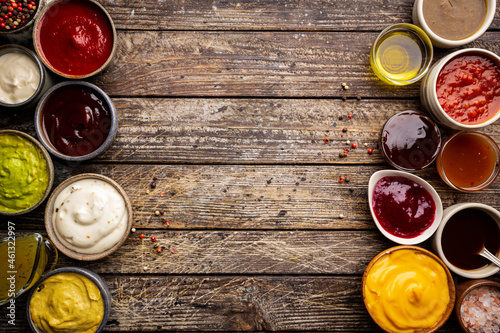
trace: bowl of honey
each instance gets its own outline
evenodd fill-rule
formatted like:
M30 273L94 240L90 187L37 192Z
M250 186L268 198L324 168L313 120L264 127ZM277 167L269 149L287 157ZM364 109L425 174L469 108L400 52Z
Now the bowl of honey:
M428 71L433 58L433 51L432 42L422 29L414 25L405 23L390 26L384 29L377 37L371 46L370 55L370 63L373 70L377 77L386 83L394 85L406 85L414 83L418 81L424 77Z
M486 278L500 271L500 268L479 254L480 251L484 248L488 249L491 253L498 257L500 254L500 212L492 207L481 203L461 203L450 206L443 211L443 217L440 225L432 239L432 246L434 250L450 270L457 274L466 278L473 279Z
M436 160L436 165L439 175L446 184L457 190L465 192L471 192L481 190L491 185L496 179L500 173L500 149L494 140L486 134L475 131L461 131L447 138L442 145L441 150Z

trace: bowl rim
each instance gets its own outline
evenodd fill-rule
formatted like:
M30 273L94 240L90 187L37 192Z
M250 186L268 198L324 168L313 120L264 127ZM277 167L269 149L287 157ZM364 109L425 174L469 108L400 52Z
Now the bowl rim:
M47 165L49 176L47 186L45 190L44 195L33 205L24 210L12 212L8 212L0 210L0 215L13 216L21 215L28 213L32 211L43 203L48 196L51 191L53 185L54 179L54 168L52 160L50 156L47 151L41 143L29 134L16 130L8 129L0 130L0 135L5 133L10 134L15 134L24 138L33 143L36 147L40 149L43 155Z
M500 212L494 208L486 204L470 202L462 203L455 204L446 208L443 213L443 217L438 229L433 236L432 241L432 246L434 250L449 269L458 275L470 279L477 279L486 278L495 274L500 271L500 267L499 267L492 263L482 269L472 270L463 270L451 264L446 258L442 249L441 242L441 238L444 228L451 217L458 212L470 208L480 209L487 213L496 221L500 229Z
M37 99L41 93L47 79L45 74L45 70L43 65L40 59L35 52L21 45L13 44L5 44L0 46L0 56L9 53L8 51L2 54L2 50L9 49L17 50L13 52L20 52L25 54L31 58L35 63L39 71L40 76L40 80L36 90L28 99L22 102L13 104L0 101L0 107L4 107L10 109L20 108L28 105Z
M438 155L438 159L439 163L436 163L436 168L442 180L449 186L454 189L464 192L473 192L482 190L488 187L493 184L500 174L500 147L496 144L495 140L488 135L484 133L476 131L470 130L464 130L455 133L447 138L442 144L442 148ZM470 134L480 136L490 143L494 151L497 158L497 167L496 172L492 173L488 179L483 183L477 186L469 188L463 187L459 187L449 180L444 171L444 168L441 162L442 156L444 152L447 145L454 139L459 136L464 135L468 135Z
M378 229L385 237L394 242L403 245L414 245L419 244L430 238L436 231L440 225L443 213L443 208L441 198L434 188L425 180L415 175L405 171L397 170L380 170L373 173L369 180L368 187L368 201L371 215L374 222ZM372 203L374 187L379 180L388 176L394 176L407 178L417 183L427 190L434 200L436 207L434 218L434 220L431 225L424 232L417 236L412 238L404 238L393 235L384 229L376 217Z
M464 332L470 332L465 326L462 319L461 312L461 306L463 301L468 294L474 289L485 286L490 286L497 287L500 291L500 283L491 280L483 279L475 279L473 280L463 281L456 286L456 291L457 295L456 299L455 312L457 319Z
M500 119L500 108L494 116L483 122L476 124L464 124L457 121L450 117L444 110L438 100L436 88L438 77L445 65L448 64L451 59L457 56L467 53L479 53L495 62L500 71L500 56L488 50L480 48L465 48L453 52L443 57L434 64L432 71L435 71L436 75L429 76L429 81L427 82L431 88L429 98L435 102L440 114L449 124L450 122L452 128L457 128L465 130L472 129L478 129L484 127L493 123Z
M41 283L51 276L61 273L74 273L82 275L90 279L100 290L104 305L104 313L103 318L99 326L95 332L97 333L102 331L108 320L110 314L112 297L108 287L104 280L97 273L85 268L73 266L68 266L53 270L43 275L28 293L26 309L28 323L33 332L39 333L43 333L33 322L30 311L30 303L34 293L38 288Z
M35 129L37 136L48 151L54 156L60 159L75 162L80 162L94 158L103 153L112 145L116 137L118 129L118 117L116 107L110 97L100 88L94 84L86 81L63 81L51 87L41 98L35 110L34 120L35 124ZM63 154L57 150L47 138L44 132L42 123L43 109L48 98L58 89L71 85L82 86L92 90L100 95L109 108L111 124L109 132L107 137L100 147L88 154L79 156L72 156Z
M460 46L471 42L481 37L491 24L494 18L496 10L496 0L485 0L487 5L485 17L481 26L477 31L468 37L463 39L457 40L451 40L441 37L432 31L426 22L423 13L423 4L424 0L419 1L417 0L414 4L416 7L416 14L418 18L418 22L420 27L424 30L433 42L433 46L437 43L436 47L445 48L451 48Z
M406 110L395 114L388 119L387 120L382 127L379 138L379 143L380 151L385 160L389 164L393 167L402 171L413 172L417 171L422 170L430 166L436 159L440 152L442 143L441 142L441 132L438 126L434 120L427 114L423 112L419 111L411 110ZM387 156L385 148L382 142L383 135L386 130L387 126L398 117L404 115L412 115L414 114L423 117L431 123L437 135L438 142L437 143L437 147L431 160L426 164L419 168L415 169L411 169L405 168L395 163L390 159Z
M369 54L370 58L370 62L372 66L377 68L377 72L374 73L380 78L379 75L384 78L382 80L395 85L408 85L417 82L425 76L431 67L434 56L434 51L432 46L432 42L425 32L425 31L416 25L409 23L397 23L386 27L379 33L371 45ZM380 40L387 34L394 30L411 30L426 46L427 56L423 67L418 75L408 80L394 80L384 75L379 71L375 60L377 47Z
M117 35L114 23L110 15L103 5L94 0L84 0L84 2L90 2L97 6L104 14L111 27L113 37L111 53L106 61L97 69L93 72L81 75L72 75L61 72L54 68L45 58L40 50L40 46L38 40L38 33L41 21L49 9L58 4L65 2L70 2L74 0L52 0L44 7L35 21L32 33L32 37L34 49L37 54L45 66L54 73L60 76L70 79L85 79L98 74L108 67L115 55L117 47Z
M417 331L424 333L429 333L434 332L441 328L448 319L453 311L456 297L455 284L452 275L446 266L440 258L430 251L419 246L411 245L398 245L382 251L375 256L369 263L365 269L362 278L362 283L361 283L363 302L366 309L370 316L380 328L389 333L392 333L377 322L377 320L371 315L366 302L366 294L365 289L366 281L369 272L375 263L381 258L387 255L400 250L411 250L420 252L434 259L444 270L447 277L449 292L449 301L447 307L440 320L432 327Z
M47 201L44 217L45 228L49 238L53 243L56 248L70 258L85 261L92 261L101 259L115 252L125 242L129 235L133 219L132 206L129 197L121 186L114 180L104 175L92 173L82 173L68 178L56 187ZM97 179L105 182L114 187L123 198L125 202L125 206L128 216L124 234L117 243L102 252L91 254L80 253L65 246L60 240L55 232L52 220L54 204L57 197L63 189L75 182L84 179Z

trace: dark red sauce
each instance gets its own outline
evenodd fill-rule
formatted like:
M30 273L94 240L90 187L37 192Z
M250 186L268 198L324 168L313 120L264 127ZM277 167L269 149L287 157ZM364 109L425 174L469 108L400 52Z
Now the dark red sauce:
M494 61L487 57L480 54L470 54L466 55L460 55L450 60L442 69L438 76L436 85L437 95L440 104L443 109L451 118L460 123L465 124L478 124L486 121L494 116L500 110L500 68Z
M58 71L68 75L86 75L98 70L107 60L112 52L113 42L113 30L108 18L101 8L89 1L69 0L61 2L50 7L40 20L37 38L41 52L46 61Z
M417 183L405 177L394 176L388 176L379 180L374 187L372 199L372 204L375 215L384 230L395 236L403 238L412 238L421 234L430 227L434 219L436 209L436 205L431 195L427 190Z
M487 266L491 262L477 254L485 247L492 253L497 255L500 250L500 229L497 223L490 215L483 211L477 209L469 208L458 212L449 219L443 230L441 238L443 252L448 261L455 266L462 269L469 270L479 269Z
M381 150L385 158L394 166L406 170L418 170L427 166L433 162L437 156L441 142L439 130L429 117L415 111L407 111L398 114L390 118L384 126L381 135Z
M67 85L59 88L47 99L42 110L43 128L45 134L53 146L62 154L72 156L83 156L91 153L101 146L109 135L111 124L110 112L108 107L101 97L88 88L75 85Z

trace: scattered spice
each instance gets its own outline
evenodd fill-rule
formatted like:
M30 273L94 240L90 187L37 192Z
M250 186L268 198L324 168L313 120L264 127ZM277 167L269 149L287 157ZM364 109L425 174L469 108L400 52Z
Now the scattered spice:
M342 96L342 100L345 101L347 100L347 97L346 96Z
M152 189L156 188L156 182L152 181L154 182L151 182L150 186Z
M148 190L146 190L146 194L149 194L151 192Z
M329 143L330 139L327 137L325 137L324 140L325 143Z
M344 131L344 133L348 131L348 129L347 128L343 128L342 131L343 133Z
M368 149L368 154L372 154L373 153L373 149L371 148Z
M361 96L357 95L359 96L356 97L358 101L361 101L362 100Z
M166 196L164 195L166 194L162 192L160 195L162 197Z
M339 183L342 183L345 179L345 177L341 176L339 178Z
M343 120L343 116L341 114L338 118L339 120Z
M166 222L167 226L170 226L171 224L171 222L167 220Z
M347 140L346 143L348 146L350 144L350 140Z
M344 87L344 90L348 90L349 88L348 84L347 86L346 84Z
M349 118L351 119L352 118L352 114L349 114L348 117Z
M162 249L161 248L157 248L156 252L157 250L157 253L161 253L162 251Z
M345 148L344 151L344 153L347 153L345 154L349 153L349 149L347 148Z
M139 237L142 239L146 236L145 235L141 233Z
M158 179L155 175L153 178L154 182L155 181Z
M339 218L342 219L344 218L344 215L343 214L339 214Z
M136 232L136 228L131 228L131 232L134 233Z
M160 215L160 213L157 209L157 211L155 211L155 215L158 216Z
M157 243L156 242L153 246L154 248L158 248L160 245Z
M148 270L148 268L149 267L145 266L144 265L143 270Z
M339 152L339 157L344 158L342 157L347 157L347 153L343 152L341 152L340 154Z
M355 148L353 149L357 148L357 144L356 143L352 143L352 148Z
M348 183L350 182L350 178L346 176L345 178L345 182Z
M156 240L157 240L155 236L151 236L151 241L156 242Z
M173 247L171 250L171 253L174 253L175 251L175 249Z

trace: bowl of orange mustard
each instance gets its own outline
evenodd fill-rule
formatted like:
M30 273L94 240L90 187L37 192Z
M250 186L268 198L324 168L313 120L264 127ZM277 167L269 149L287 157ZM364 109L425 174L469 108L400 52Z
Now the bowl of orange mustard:
M386 332L408 333L413 332L428 333L437 331L446 321L452 313L455 301L455 286L450 272L441 260L431 252L420 247L403 245L394 247L379 253L368 265L363 275L362 282L362 290L365 307L376 324Z

